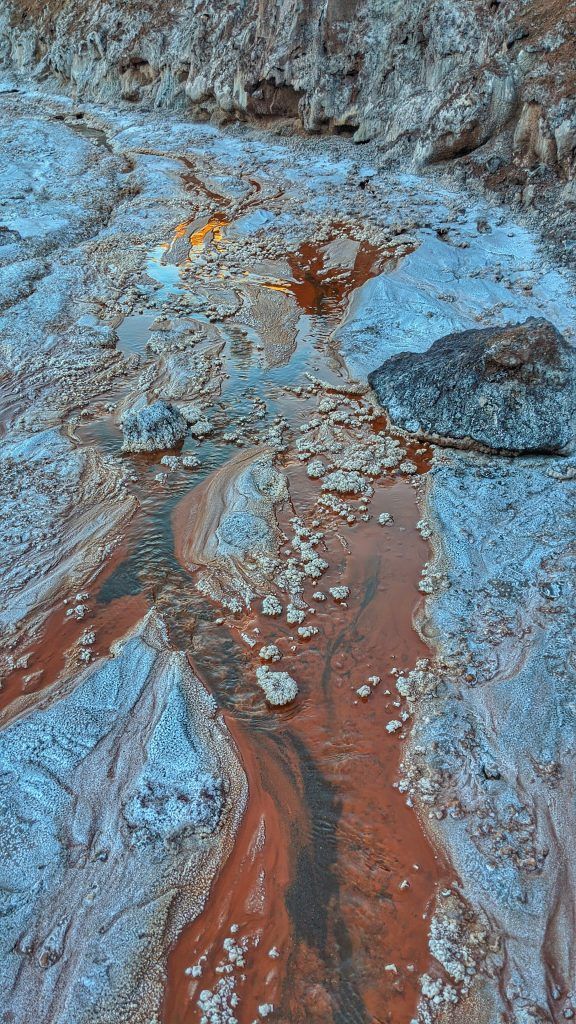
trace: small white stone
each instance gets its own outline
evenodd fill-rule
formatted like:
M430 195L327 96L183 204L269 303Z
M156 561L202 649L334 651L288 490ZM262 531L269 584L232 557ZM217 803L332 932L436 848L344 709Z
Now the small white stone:
M265 661L271 661L275 662L280 660L282 656L278 647L274 644L269 644L271 645L264 646L260 649L259 654L260 658Z
M265 615L274 617L280 615L282 612L282 606L279 600L273 595L267 595L262 602L262 613Z
M306 625L304 626L300 626L297 631L299 636L304 639L307 639L319 633L319 628L311 625Z
M266 665L259 667L256 671L256 676L258 684L264 692L267 702L273 706L282 706L290 703L295 699L298 694L298 687L296 682L287 672L272 672Z

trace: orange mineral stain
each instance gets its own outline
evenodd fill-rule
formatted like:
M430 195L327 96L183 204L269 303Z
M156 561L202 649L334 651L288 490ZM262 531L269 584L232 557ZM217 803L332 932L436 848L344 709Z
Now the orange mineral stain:
M73 600L55 602L29 642L18 651L18 661L14 669L4 677L0 691L0 724L4 724L15 714L34 703L39 693L58 686L59 682L81 672L88 664L79 657L82 649L90 651L90 662L109 653L110 646L133 628L149 609L150 603L144 592L102 603L92 596L77 602ZM125 547L121 546L98 577L98 588L109 577L125 555ZM96 637L91 645L82 644L82 635L93 632ZM79 604L85 605L86 613L78 619L72 610ZM92 592L97 588L90 586Z
M229 221L225 214L217 213L209 219L205 225L195 231L189 236L190 253L191 257L196 251L202 250L207 242L212 242L216 245L222 243L224 236L224 230Z

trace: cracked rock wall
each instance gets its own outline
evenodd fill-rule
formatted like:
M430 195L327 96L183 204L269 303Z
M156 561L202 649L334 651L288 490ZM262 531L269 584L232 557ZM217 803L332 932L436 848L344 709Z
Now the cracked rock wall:
M576 101L574 97L574 34L576 11L569 3L538 0L465 0L420 0L408 5L398 0L248 0L238 3L216 0L122 2L111 0L88 5L75 0L18 0L4 0L0 5L0 54L8 65L43 80L52 76L80 97L161 106L189 106L206 115L299 119L306 130L348 133L359 143L375 138L388 159L410 159L415 165L448 160L482 150L482 158L469 169L496 188L504 184L526 207L535 204L546 180L563 189L554 199L574 207L576 195L572 182L576 160Z

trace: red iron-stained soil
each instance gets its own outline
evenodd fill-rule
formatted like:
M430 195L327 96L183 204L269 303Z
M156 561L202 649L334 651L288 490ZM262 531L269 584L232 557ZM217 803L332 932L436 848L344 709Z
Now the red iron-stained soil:
M233 685L234 716L225 716L243 758L250 785L249 808L234 851L198 920L185 932L171 955L164 1024L191 1024L201 1019L196 1000L200 989L214 989L224 939L237 924L237 936L251 938L236 1016L241 1024L251 1024L261 1004L274 1004L274 1019L292 1023L349 1021L408 1023L414 1014L418 993L417 979L429 963L427 911L443 870L423 834L418 819L395 787L403 741L386 732L386 723L399 714L391 669L409 667L428 652L411 625L419 595L417 585L427 550L415 527L419 515L413 487L397 477L378 487L371 506L372 520L341 531L349 551L330 535L330 569L321 580L321 590L344 582L351 590L347 608L329 599L318 605L313 621L320 633L303 642L287 624L258 615L240 618L237 629L261 629L256 653L238 654L243 664L232 685L223 676L217 689ZM301 692L295 704L279 711L267 708L254 682L260 641L294 649L278 665L296 678ZM313 486L300 464L287 466L291 494L300 511L314 499ZM192 506L199 493L181 503L175 517L176 550ZM357 696L356 689L374 674L382 678L366 701ZM380 527L377 516L384 510L394 514L394 527ZM195 979L184 973L205 955L201 978ZM195 671L206 677L202 659L194 659ZM250 731L238 722L239 714L253 722ZM275 946L280 956L269 957Z

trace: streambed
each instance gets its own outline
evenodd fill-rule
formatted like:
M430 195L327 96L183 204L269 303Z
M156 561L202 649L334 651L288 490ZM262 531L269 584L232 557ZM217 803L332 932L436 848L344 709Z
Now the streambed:
M152 607L166 623L171 646L185 652L199 680L213 696L247 779L248 799L231 846L186 928L161 951L162 983L149 1004L166 1024L231 1021L408 1022L417 1015L423 975L447 984L446 964L428 948L437 894L459 896L466 882L431 844L400 781L400 765L412 719L395 686L397 675L432 654L413 625L422 612L421 577L430 556L424 490L434 452L393 434L365 385L366 372L398 348L419 349L452 328L541 312L570 335L575 318L569 288L557 272L542 273L532 239L501 212L479 209L430 182L407 176L387 178L351 159L342 147L273 141L241 129L229 133L168 118L86 108L87 127L79 134L66 100L43 100L47 138L55 112L60 147L66 140L96 178L91 193L117 187L115 210L89 214L90 233L75 209L66 252L55 233L49 274L4 316L7 335L24 325L25 360L3 347L14 395L27 394L29 410L6 403L5 430L30 435L33 417L53 417L75 453L89 452L124 481L107 499L111 511L122 506L121 526L81 580L86 551L80 546L77 594L65 574L45 596L33 630L25 617L1 692L5 723L60 698L84 662L90 666ZM274 566L254 558L209 561L205 538L217 538L237 476L234 459L243 452L269 458L285 482L285 497L273 507ZM182 450L144 454L122 452L121 414L143 396L196 407ZM276 668L289 672L299 685L298 698L284 709L270 708L256 682L261 650L272 645L283 655ZM356 492L323 485L340 460L363 479ZM306 577L301 540L318 535L313 549L326 565L318 576ZM262 598L273 591L284 608L277 618L263 614ZM24 126L38 100L11 97ZM375 443L388 453L373 469L365 469ZM59 312L40 301L43 286L59 297ZM62 958L48 971L72 985ZM69 509L64 527L74 537L79 512ZM55 152L42 182L52 182L60 164ZM16 211L10 227L31 249ZM40 330L60 339L38 352ZM70 383L67 359L74 357L77 377ZM66 196L58 196L59 215L65 222ZM203 501L208 487L223 505ZM81 1019L68 1008L57 1020ZM38 189L38 222L45 196ZM322 472L306 469L325 459Z

